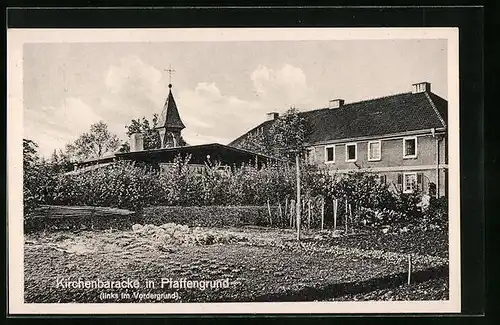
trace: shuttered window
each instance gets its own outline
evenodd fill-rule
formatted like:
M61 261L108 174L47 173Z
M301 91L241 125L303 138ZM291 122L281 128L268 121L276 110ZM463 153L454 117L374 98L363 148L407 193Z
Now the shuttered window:
M417 176L417 184L418 190L423 191L424 191L424 188L423 183L424 185L423 173L418 173Z
M417 186L417 173L413 172L409 173L403 173L403 193L413 193Z

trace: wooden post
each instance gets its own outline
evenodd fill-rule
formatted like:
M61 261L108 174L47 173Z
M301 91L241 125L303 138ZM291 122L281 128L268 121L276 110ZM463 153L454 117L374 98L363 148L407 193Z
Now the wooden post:
M352 214L352 207L350 203L349 206L349 213L351 225L351 232L354 233L354 228L353 228L354 226Z
M325 205L325 201L324 196L321 201L321 230L324 230L324 219Z
M267 201L268 212L269 216L270 226L272 226L272 217L270 205L269 198Z
M411 281L412 265L412 255L410 254L408 254L408 271L407 284L410 285Z
M290 202L290 212L289 216L290 224L290 228L293 229L294 225L294 217L295 213L294 209L296 205L295 204L295 200L292 199Z
M336 230L337 224L337 217L338 205L338 201L339 200L335 199L333 201L334 218L334 231Z
M311 229L311 201L309 198L308 203L308 229Z
M346 197L345 204L345 232L347 235L348 229L348 206L347 199Z
M286 217L288 214L288 197L286 197L285 204L285 223L287 222ZM285 226L286 228L286 223Z
M278 206L279 212L280 222L280 226L283 222L283 214L280 200L278 198Z
M300 240L300 227L301 207L301 201L300 203L301 198L301 194L300 177L299 153L297 151L296 156L296 181L297 191L296 196L297 194L296 211L296 216L297 236L297 240L301 241Z

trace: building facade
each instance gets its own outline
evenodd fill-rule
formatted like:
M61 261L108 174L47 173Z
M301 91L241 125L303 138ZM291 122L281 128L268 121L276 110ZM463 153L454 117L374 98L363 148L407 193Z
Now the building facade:
M388 184L396 190L407 193L413 192L417 188L423 192L438 197L447 195L448 172L447 133L447 101L431 92L431 83L423 82L412 85L411 92L346 104L343 99L332 100L327 108L301 112L311 130L306 139L307 157L306 161L332 173L346 173L356 171L372 172L380 176L381 181ZM237 146L249 134L255 132L264 132L269 129L277 115L273 113L268 115L268 120L237 139L229 145Z

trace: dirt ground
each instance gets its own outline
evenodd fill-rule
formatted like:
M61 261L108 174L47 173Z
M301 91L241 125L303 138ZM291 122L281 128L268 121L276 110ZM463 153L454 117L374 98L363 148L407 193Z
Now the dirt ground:
M216 238L232 238L230 242L202 245L189 242L182 244L165 244L164 237L159 237L157 231L97 231L36 233L25 236L25 301L31 302L193 302L341 300L343 296L355 299L366 297L370 300L391 300L399 297L386 295L386 291L401 286L407 269L407 253L380 249L370 250L332 244L330 232L317 232L305 233L300 244L295 240L295 232L291 230L252 227L228 229L198 229L200 233L209 232ZM424 283L434 276L446 277L447 259L436 256L412 254L414 266L415 278ZM138 281L141 287L132 289L86 288L68 288L60 286L64 281L87 280L113 281L129 279ZM161 279L200 281L207 280L228 279L229 286L222 288L181 288L161 287ZM436 295L410 294L401 296L401 300L430 300L447 298L447 287L440 286ZM387 290L381 295L368 296L375 290ZM145 286L148 279L154 286Z

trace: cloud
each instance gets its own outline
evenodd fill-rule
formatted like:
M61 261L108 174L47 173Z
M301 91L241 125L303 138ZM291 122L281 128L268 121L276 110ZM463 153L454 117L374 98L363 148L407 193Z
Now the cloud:
M191 144L197 144L206 143L206 141L228 143L238 133L245 124L245 120L251 117L261 108L260 103L242 100L233 95L223 94L215 83L207 83L203 82L197 84L196 88L182 90L177 94L174 93L179 111L186 127L183 133L187 142Z
M143 117L151 118L155 113L160 113L167 93L166 81L161 71L135 56L126 56L110 67L103 74L103 89L95 104L89 105L81 98L69 97L57 107L44 107L40 110L26 113L25 133L40 143L40 150L49 155L54 148L62 148L67 143L72 141L82 133L88 131L91 124L102 120L108 124L110 131L117 134L122 140L126 140L125 127L131 120ZM257 67L248 77L252 83L255 96L244 100L233 94L227 93L214 82L200 82L192 89L172 89L182 119L187 128L182 133L189 144L199 144L211 142L228 143L265 119L265 113L272 111L283 112L292 105L299 106L314 97L313 92L307 85L306 74L299 68L286 64L277 70L262 65Z
M70 142L77 138L81 133L88 131L90 125L103 119L94 109L78 98L70 97L62 101L59 106L43 106L39 109L28 109L24 110L24 137L36 141L39 146L40 153L45 156L50 155L54 149L63 148L65 144Z
M132 119L144 116L151 116L161 108L166 96L166 90L167 86L160 70L144 62L139 58L135 56L128 56L121 59L118 64L111 66L105 74L105 80L106 90L100 101L104 115L109 118L124 125L128 123Z
M311 102L314 97L312 89L308 87L306 80L306 76L302 69L293 66L289 64L285 64L281 69L275 70L262 65L258 66L257 69L252 72L250 77L255 91L265 104L279 106L299 106L306 105Z
M202 82L197 84L195 88L191 90L187 89L180 91L176 97L180 113L187 127L183 132L185 138L188 143L194 144L203 143L207 141L228 143L245 132L263 121L267 112L274 111L283 112L293 105L299 106L306 105L312 101L313 91L307 86L305 73L300 69L287 64L280 69L275 70L262 65L257 67L249 76L257 96L251 100L244 100L233 95L224 93L215 83Z

